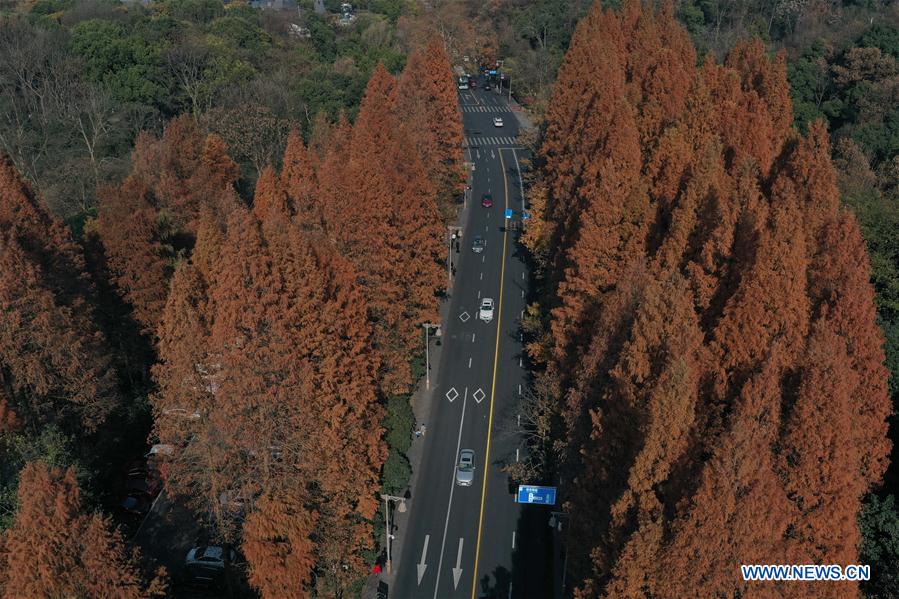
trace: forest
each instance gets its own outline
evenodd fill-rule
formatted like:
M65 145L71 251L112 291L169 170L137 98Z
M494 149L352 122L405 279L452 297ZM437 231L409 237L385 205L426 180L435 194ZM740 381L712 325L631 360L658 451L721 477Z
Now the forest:
M573 597L894 597L899 580L899 215L899 2L487 0L363 0L351 27L334 24L341 3L328 0L322 15L307 0L284 12L217 0L0 0L0 596L165 597L179 582L132 543L134 528L113 514L120 498L110 495L129 459L165 446L165 492L191 512L215 540L241 549L249 594L264 597L355 597L382 548L384 525L379 493L402 494L409 482L410 393L423 374L420 322L435 322L444 292L445 225L461 192L463 127L452 70L461 62L504 65L514 96L538 125L526 181L532 219L523 237L537 290L522 321L531 368L529 457L515 473L559 481ZM871 563L872 581L808 586L740 582L734 574L740 563Z

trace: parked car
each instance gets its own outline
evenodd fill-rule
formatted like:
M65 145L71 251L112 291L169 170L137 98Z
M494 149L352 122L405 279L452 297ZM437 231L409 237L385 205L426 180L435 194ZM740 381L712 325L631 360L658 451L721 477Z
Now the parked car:
M503 118L499 117L494 117L493 119L493 123L494 127L500 128L504 126Z
M485 91L489 91L492 89L490 83L486 83L482 86Z
M218 546L198 546L193 548L188 552L185 562L185 582L192 587L223 589L225 585L226 572L237 559L236 553L231 549Z
M492 194L483 194L482 199L482 206L486 208L489 208L493 206Z
M236 553L233 549L220 546L198 546L191 549L186 556L185 563L186 567L200 567L224 571L228 565L237 561L237 557Z
M494 312L494 303L493 299L489 298L483 298L481 302L478 314L479 319L485 322L490 322L493 320Z
M170 456L174 455L175 451L175 446L168 444L156 444L151 447L150 451L143 457L149 459L155 456L159 455Z
M456 470L456 483L461 486L471 486L473 482L475 466L474 463L474 451L469 449L462 449L459 455L459 459Z
M472 243L472 251L475 253L481 253L484 251L485 245L484 239L480 236L475 236Z

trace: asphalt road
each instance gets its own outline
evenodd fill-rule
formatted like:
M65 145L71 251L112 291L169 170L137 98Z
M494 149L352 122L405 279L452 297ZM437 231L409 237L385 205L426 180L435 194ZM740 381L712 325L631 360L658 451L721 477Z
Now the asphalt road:
M513 220L521 223L522 198L518 165L524 151L513 143L518 133L516 119L500 96L479 89L459 93L468 144L466 158L475 164L470 209L458 253L452 252L458 270L451 295L448 321L443 332L441 361L431 382L434 393L417 484L408 503L409 513L400 555L393 557L394 583L388 592L391 599L550 597L550 560L547 551L549 508L517 505L508 477L501 469L504 464L515 461L523 447L517 420L519 395L525 383L519 322L526 300L527 272L515 231L506 229L505 208L513 209ZM461 449L475 450L475 482L466 488L455 484L455 465ZM476 318L481 298L493 298L496 305L493 322L487 323ZM473 236L481 235L487 244L483 254L471 252ZM481 196L487 192L493 195L493 208L481 207ZM503 117L504 127L493 127L493 117Z

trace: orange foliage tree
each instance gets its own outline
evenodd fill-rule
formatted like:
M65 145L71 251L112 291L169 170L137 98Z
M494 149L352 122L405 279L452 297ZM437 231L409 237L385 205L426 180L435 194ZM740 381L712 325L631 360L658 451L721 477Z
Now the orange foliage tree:
M95 320L96 298L87 276L81 251L71 239L66 228L46 212L30 186L21 179L7 159L0 160L0 304L4 325L0 330L0 386L8 408L26 425L39 426L46 422L71 418L77 426L93 432L121 402L109 348Z
M12 526L3 533L0 545L0 592L6 597L107 597L120 599L165 596L166 589L164 569L160 569L151 581L145 583L138 565L138 553L127 550L120 534L111 527L111 522L99 515L90 515L82 512L81 498L73 469L62 471L40 462L26 464L21 473L18 492L19 508Z
M224 218L236 202L230 190L240 174L238 167L229 157L224 142L214 135L204 137L188 115L171 120L160 140L142 132L138 137L132 156L132 173L119 185L101 189L97 222L89 228L96 231L104 249L112 278L123 298L132 306L134 316L146 333L155 333L166 299L169 281L178 256L191 251L199 217L204 210Z
M326 156L320 177L325 227L329 238L335 241L339 251L352 261L367 299L370 319L373 323L373 341L383 360L380 376L383 388L389 392L405 392L411 381L409 358L419 339L421 323L437 318L436 293L442 284L443 229L433 184L428 178L426 169L415 153L409 153L410 142L396 111L396 81L380 64L375 70L366 90L357 120L348 140L344 124L331 134L337 148Z
M402 115L401 125L406 128L413 152L419 156L430 180L437 190L441 206L448 206L460 190L461 181L463 127L452 70L441 39L434 35L425 46L417 49L411 53L397 84L398 91L396 99L398 114Z
M738 44L720 65L709 58L698 68L687 35L674 21L668 4L654 10L631 0L616 14L596 4L579 25L559 75L540 148L541 187L540 239L528 239L547 267L545 308L551 337L533 351L549 358L544 376L556 393L563 430L557 440L566 506L572 515L568 546L580 596L731 596L735 594L853 596L859 591L853 583L830 584L799 591L773 583L747 586L734 577L744 563L855 563L859 536L856 520L862 495L880 480L888 457L886 372L864 245L854 216L841 211L826 130L815 123L804 138L791 131L791 109L783 56L769 57L760 41Z
M294 225L280 177L267 168L258 181L253 213L242 208L233 210L223 231L214 218L203 218L192 260L178 265L160 331L160 364L153 370L161 390L154 400L156 432L161 441L180 447L169 463L168 484L173 493L186 496L199 513L210 514L222 535L235 538L240 521L249 513L242 527L254 583L267 596L304 596L313 566L330 573L318 577L319 593L345 587L366 568L361 554L371 543L371 520L378 506L374 496L385 454L379 423L383 417L377 394L378 358L371 346L366 304L350 264L338 256L326 239ZM309 527L315 522L315 544L309 540Z

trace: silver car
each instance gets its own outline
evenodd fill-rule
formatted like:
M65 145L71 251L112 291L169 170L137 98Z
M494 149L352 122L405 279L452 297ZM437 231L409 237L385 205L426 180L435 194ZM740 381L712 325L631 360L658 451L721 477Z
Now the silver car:
M475 253L480 253L484 251L485 244L484 239L480 236L475 236L472 243L472 251Z
M461 486L471 486L473 482L475 466L474 463L474 451L469 449L464 449L460 451L458 464L456 470L456 483Z

